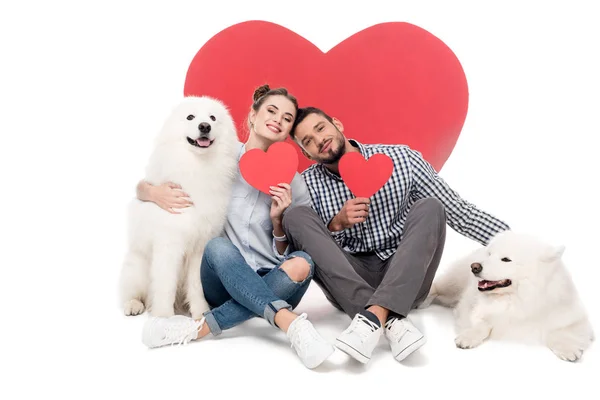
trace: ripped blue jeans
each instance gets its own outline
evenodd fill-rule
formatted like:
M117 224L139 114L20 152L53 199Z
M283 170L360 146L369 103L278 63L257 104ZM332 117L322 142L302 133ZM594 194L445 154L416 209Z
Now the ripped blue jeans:
M300 251L290 253L284 261L296 257L302 257L307 261L310 267L309 275L302 282L294 282L280 267L283 262L272 269L260 269L256 272L248 265L240 252L229 239L218 237L211 240L206 246L201 266L201 279L205 297L211 309L203 314L213 336L219 335L222 331L240 324L251 318L259 316L265 318L272 326L276 327L274 320L275 315L280 309L285 308L291 310L297 306L308 288L314 272L314 263L307 253Z

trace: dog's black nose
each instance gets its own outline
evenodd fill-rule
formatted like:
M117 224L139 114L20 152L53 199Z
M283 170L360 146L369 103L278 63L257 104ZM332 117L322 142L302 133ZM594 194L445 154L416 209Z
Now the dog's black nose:
M483 268L481 264L479 263L472 263L471 265L471 269L473 274L479 274L482 270Z
M211 130L211 125L205 122L201 122L198 127L201 133L205 133L206 134L210 132Z

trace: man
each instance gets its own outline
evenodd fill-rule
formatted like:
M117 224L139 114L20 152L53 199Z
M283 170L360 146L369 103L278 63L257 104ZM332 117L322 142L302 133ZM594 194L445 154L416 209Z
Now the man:
M404 145L367 145L345 138L343 124L315 107L299 109L291 135L306 157L317 162L302 173L312 198L312 207L302 206L289 210L283 221L285 233L293 247L311 255L315 264L315 280L331 303L353 318L352 323L336 340L336 346L361 362L367 363L382 334L388 339L395 359L401 361L424 344L426 339L407 317L410 310L417 307L427 296L442 255L446 233L446 223L459 233L484 245L498 232L509 229L508 225L464 200L447 185L420 153ZM371 199L354 197L339 175L338 164L342 156L351 152L359 152L367 159L377 153L384 153L394 161L394 170L390 180Z

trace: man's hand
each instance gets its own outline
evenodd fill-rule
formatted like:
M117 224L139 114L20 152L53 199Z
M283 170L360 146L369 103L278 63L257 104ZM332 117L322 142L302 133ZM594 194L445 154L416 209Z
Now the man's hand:
M332 220L328 226L329 230L333 232L351 228L354 224L364 222L368 216L370 199L366 198L356 198L347 201L341 210Z

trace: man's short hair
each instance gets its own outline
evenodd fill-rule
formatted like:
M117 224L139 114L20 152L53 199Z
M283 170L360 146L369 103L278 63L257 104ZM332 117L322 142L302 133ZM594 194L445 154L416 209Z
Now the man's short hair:
M313 107L306 107L302 108L299 108L297 112L296 118L290 132L290 137L295 140L295 131L298 124L302 122L308 115L313 114L317 114L321 115L326 118L329 122L333 123L332 118L319 108Z

